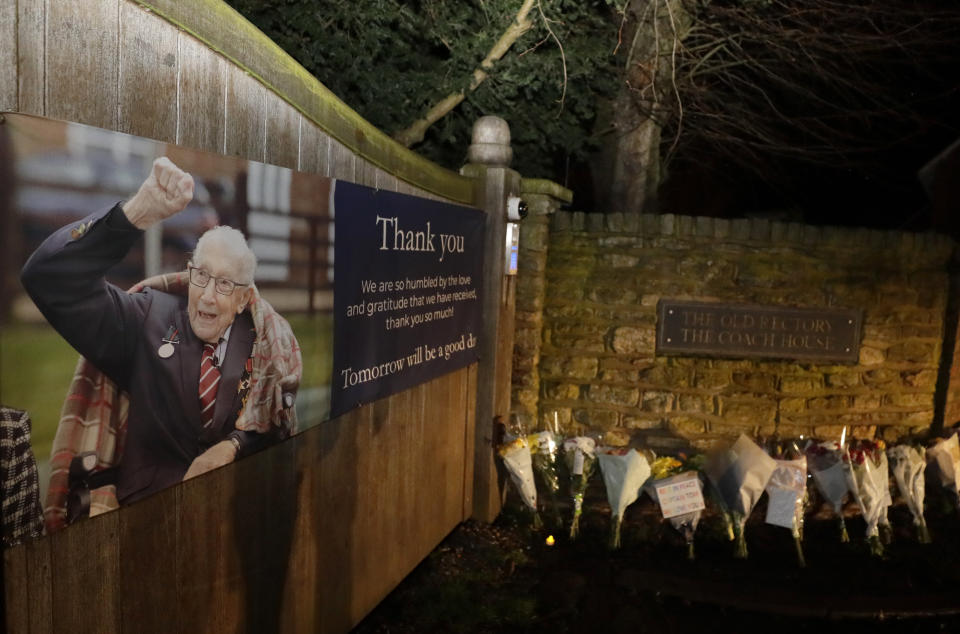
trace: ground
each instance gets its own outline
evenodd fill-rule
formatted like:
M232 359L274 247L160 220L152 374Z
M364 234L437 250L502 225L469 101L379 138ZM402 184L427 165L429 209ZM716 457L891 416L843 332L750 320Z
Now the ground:
M960 517L939 491L928 492L926 513L934 544L918 545L908 508L897 500L889 512L895 533L882 558L871 556L863 537L865 526L854 504L846 507L850 543L840 544L835 516L815 498L806 520L804 550L808 566L799 569L790 531L763 523L762 499L747 525L749 559L735 559L720 516L709 505L696 534L696 559L689 562L680 536L659 517L658 509L645 495L627 510L620 550L608 550L609 511L599 478L593 480L587 496L580 535L575 541L554 526L534 531L528 517L511 496L498 520L489 525L471 520L460 524L355 630L356 634L432 632L704 632L708 631L833 632L960 632ZM553 532L556 544L548 547L546 537Z

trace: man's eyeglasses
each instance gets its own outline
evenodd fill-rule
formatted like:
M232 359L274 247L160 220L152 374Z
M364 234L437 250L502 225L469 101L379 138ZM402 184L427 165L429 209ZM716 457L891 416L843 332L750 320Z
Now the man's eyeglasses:
M189 276L190 283L201 288L206 288L212 278L215 282L215 291L220 294L227 296L231 295L237 286L248 286L248 284L242 284L226 278L212 276L204 269L188 264Z

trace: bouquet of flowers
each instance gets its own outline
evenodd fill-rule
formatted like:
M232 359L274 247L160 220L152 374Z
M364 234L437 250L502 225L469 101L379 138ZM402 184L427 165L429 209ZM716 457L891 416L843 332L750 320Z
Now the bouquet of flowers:
M843 461L844 452L841 448L841 444L835 441L826 441L822 442L810 441L805 451L810 472L813 476L817 489L821 494L832 506L838 517L840 536L840 541L845 543L849 541L843 514L843 503L848 490L848 484Z
M926 461L933 466L941 485L946 491L956 506L960 510L960 445L958 445L958 438L956 433L949 438L941 441L926 450Z
M554 434L549 430L528 435L527 439L530 449L533 468L535 475L539 478L542 488L546 490L549 496L554 517L557 525L562 524L557 497L559 491L560 481L557 465L557 444Z
M708 480L710 497L720 510L720 514L725 530L728 541L733 541L736 539L732 514L726 502L713 481L708 478Z
M684 470L684 463L674 458L665 456L656 459L652 462L650 479L643 488L660 507L662 514L681 535L687 545L687 555L690 560L695 558L694 537L704 505L702 495L703 483L697 470Z
M925 479L924 474L926 463L922 451L915 447L908 445L898 445L887 450L890 466L897 484L898 488L913 516L917 530L919 542L925 544L931 541L923 513L925 492Z
M579 522L582 511L582 503L589 479L594 472L596 461L596 443L594 439L584 436L566 438L563 445L564 451L564 460L570 474L570 491L574 504L574 511L570 531L570 539L576 539L579 534Z
M734 531L737 542L735 558L747 558L747 550L744 532L746 521L763 492L776 466L775 460L768 455L755 443L742 433L730 449L714 454L709 457L704 469L707 476L713 483L732 514Z
M805 456L790 460L775 459L776 466L766 487L769 500L765 522L790 529L793 535L799 567L805 567L805 560L802 547L802 536L804 517L804 500L806 495L807 461Z
M641 488L650 475L651 470L647 459L637 449L602 447L598 449L597 455L611 510L611 529L610 548L619 548L621 544L620 531L624 513L627 507L637 499Z
M860 508L867 525L866 533L870 546L871 554L878 556L883 554L883 548L879 536L878 528L882 517L886 515L886 510L890 503L888 464L883 441L860 440L852 443L846 454L846 471L848 487Z
M534 481L531 453L526 436L521 436L505 443L499 447L498 451L524 504L528 507L533 514L533 522L535 527L539 528L541 523L537 508L537 493Z

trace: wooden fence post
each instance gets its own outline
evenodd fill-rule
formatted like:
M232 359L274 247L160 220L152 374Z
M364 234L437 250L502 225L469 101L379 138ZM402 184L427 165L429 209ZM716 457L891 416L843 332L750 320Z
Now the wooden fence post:
M508 196L519 194L521 185L520 175L508 167L512 158L509 125L498 117L484 116L474 124L471 146L468 151L468 164L460 172L478 179L480 191L477 205L487 213L484 261L485 277L483 287L483 329L481 339L478 378L474 454L473 517L483 521L492 521L501 509L504 480L495 462L493 421L496 416L509 420L511 392L511 369L514 333L515 277L505 274L505 248Z

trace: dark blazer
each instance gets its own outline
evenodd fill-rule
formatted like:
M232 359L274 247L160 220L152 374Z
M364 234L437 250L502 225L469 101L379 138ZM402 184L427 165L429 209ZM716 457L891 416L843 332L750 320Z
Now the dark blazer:
M198 395L200 357L203 343L194 335L187 316L187 298L149 289L132 295L104 280L104 273L123 258L143 232L130 224L119 205L106 212L92 215L51 235L28 260L20 276L24 287L52 326L79 352L130 395L126 437L118 473L117 494L120 504L127 504L180 481L194 459L212 445L226 438L232 432L241 405L238 384L256 334L248 311L235 318L224 360L213 421L208 428L202 427ZM163 359L157 351L171 331L177 332L173 355Z

